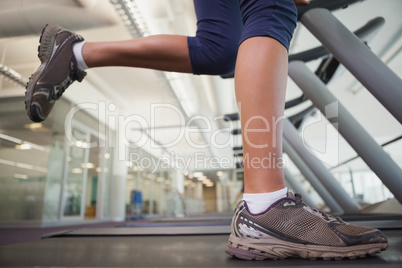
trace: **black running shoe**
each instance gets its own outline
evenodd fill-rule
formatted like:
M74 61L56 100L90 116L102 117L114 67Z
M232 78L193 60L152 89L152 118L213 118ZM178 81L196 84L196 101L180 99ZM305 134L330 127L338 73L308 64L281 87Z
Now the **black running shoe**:
M352 225L339 218L331 216L303 204L300 195L288 193L288 197L279 200L264 212L256 215L249 212L246 202L241 201L236 208L231 227L231 233L226 251L229 255L248 260L281 259L292 257L311 259L321 258L326 260L347 258L352 259L361 258L378 253L388 247L387 240L381 231L376 229Z
M47 24L43 30L40 40L39 52L38 56L41 60L41 64L37 70L30 78L26 88L26 96L25 105L29 118L33 121L40 122L46 119L54 105L55 101L59 99L68 86L78 79L80 83L87 73L78 69L76 60L73 54L72 45L77 42L85 40L82 37L63 28L54 24Z

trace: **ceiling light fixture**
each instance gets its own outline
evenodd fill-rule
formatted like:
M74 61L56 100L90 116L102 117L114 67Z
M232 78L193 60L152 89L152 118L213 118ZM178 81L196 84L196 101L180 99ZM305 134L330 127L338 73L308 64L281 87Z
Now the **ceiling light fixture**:
M25 87L28 81L28 79L23 76L19 73L11 68L7 67L7 66L0 63L0 75L4 76L6 79L20 86Z
M25 124L24 127L28 129L39 129L43 127L43 124L41 123L32 123L28 124Z
M22 144L15 145L15 148L19 150L28 150L32 149L31 145L26 143L22 143Z
M193 176L199 178L197 177L202 177L204 175L203 172L195 172L194 171Z
M13 166L30 170L33 170L38 171L43 173L47 173L49 169L41 167L37 166L33 166L28 164L17 162L12 161L4 159L0 159L0 164L8 165L9 166Z
M13 137L0 133L0 139L2 139L10 141L17 144L15 147L16 147L16 149L24 150L25 149L34 149L42 151L49 151L43 146L42 146L32 143Z
M80 168L74 168L70 171L74 174L82 174L83 172L84 171Z
M14 178L20 179L24 179L24 180L28 179L28 175L24 174L14 174Z
M95 168L95 165L93 163L87 162L89 163L82 163L81 166L83 168L91 169Z
M126 27L129 31L133 38L137 38L146 36L150 35L149 31L147 27L136 3L134 0L110 0L123 22Z
M15 143L20 144L22 143L22 140L17 138L12 137L4 134L0 133L0 139L2 139L10 141Z

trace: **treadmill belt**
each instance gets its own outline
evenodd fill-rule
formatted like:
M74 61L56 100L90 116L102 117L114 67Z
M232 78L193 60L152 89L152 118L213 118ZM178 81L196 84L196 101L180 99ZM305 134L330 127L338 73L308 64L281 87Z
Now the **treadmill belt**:
M38 266L43 267L61 266L66 267L202 267L323 267L385 267L402 267L402 230L383 230L389 241L389 248L377 255L355 260L331 261L318 260L314 261L293 258L284 260L248 261L240 260L224 253L229 235L175 235L131 236L127 235L121 236L73 236L55 237L38 241L0 247L0 266L13 267L19 266L28 267Z
M93 236L97 237L108 236L170 236L193 235L217 235L221 234L230 235L230 226L212 226L214 227L207 226L187 227L170 226L168 227L149 227L127 228L90 228L73 230L69 230L48 234L41 238L66 237L89 237Z

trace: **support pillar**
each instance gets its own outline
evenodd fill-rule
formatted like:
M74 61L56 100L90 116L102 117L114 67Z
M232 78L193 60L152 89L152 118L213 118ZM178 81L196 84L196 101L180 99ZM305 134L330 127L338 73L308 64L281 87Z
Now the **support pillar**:
M110 213L112 221L124 221L126 216L126 186L128 171L127 160L117 158L119 154L119 149L127 149L125 148L119 148L119 146L114 147L113 167L111 180L110 199Z

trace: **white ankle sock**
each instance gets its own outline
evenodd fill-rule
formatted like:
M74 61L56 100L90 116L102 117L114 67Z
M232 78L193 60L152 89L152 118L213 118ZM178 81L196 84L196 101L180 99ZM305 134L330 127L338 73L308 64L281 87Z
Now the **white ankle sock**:
M82 48L86 42L87 41L80 41L82 42L78 42L74 44L73 45L73 53L75 57L77 62L78 68L79 69L83 71L87 69L88 69L88 67L85 62L82 55Z
M248 207L250 212L254 214L256 214L260 213L264 211L275 202L278 200L287 196L288 189L286 187L282 189L274 192L266 193L262 193L252 194L244 193L243 196L243 200L246 201Z

